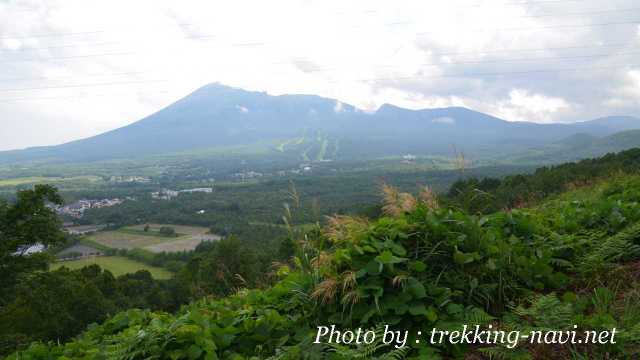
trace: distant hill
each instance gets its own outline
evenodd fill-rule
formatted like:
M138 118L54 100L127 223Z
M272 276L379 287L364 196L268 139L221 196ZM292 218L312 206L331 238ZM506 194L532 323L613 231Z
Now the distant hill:
M31 148L23 150L0 152L0 163L12 163L26 161L63 161L74 162L138 157L221 147L266 144L273 150L269 155L276 156L292 152L303 160L316 160L377 157L409 153L451 153L452 146L467 152L513 152L534 146L538 146L579 134L600 137L631 129L640 129L640 119L629 117L612 117L572 124L541 124L526 122L511 122L478 112L458 107L437 109L411 110L385 104L374 112L366 112L336 100L312 95L292 95L272 96L262 92L247 91L218 84L212 84L203 87L182 99L133 124L89 138L55 146Z
M550 162L557 163L587 158L594 158L609 153L613 153L636 147L640 147L640 130L628 130L601 137L583 133L579 133L543 146L530 148L514 155L509 155L513 161L520 163L546 163Z

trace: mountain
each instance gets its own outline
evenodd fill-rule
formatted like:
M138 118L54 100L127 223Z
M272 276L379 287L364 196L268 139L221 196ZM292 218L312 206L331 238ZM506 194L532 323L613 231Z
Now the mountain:
M436 109L410 110L386 104L374 112L366 112L335 100L312 95L290 95L272 96L262 92L247 91L218 84L210 84L157 112L133 124L92 137L59 145L0 152L0 163L28 161L87 161L137 157L230 146L245 146L258 143L267 144L274 149L273 156L290 151L300 152L302 157L307 156L307 150L317 147L315 159L385 156L404 153L450 153L453 146L466 151L482 152L513 151L531 146L537 146L579 134L601 137L625 130L640 128L640 119L629 117L613 117L571 124L540 124L528 122L511 122L464 108L457 107Z
M640 129L622 131L609 135L600 137L584 133L578 133L563 139L546 144L541 146L529 148L521 152L514 154L510 154L506 156L511 162L524 163L556 163L572 161L580 159L597 157L609 153L614 153L636 147L640 147Z

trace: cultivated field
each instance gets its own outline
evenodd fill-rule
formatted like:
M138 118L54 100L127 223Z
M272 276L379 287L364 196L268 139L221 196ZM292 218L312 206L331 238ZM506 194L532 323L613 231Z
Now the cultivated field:
M27 184L46 183L76 182L97 182L101 181L101 178L94 176L84 176L68 177L64 178L60 177L41 177L35 176L33 177L27 177L4 179L0 179L0 187L7 186L15 186Z
M208 234L208 229L203 227L188 226L164 224L149 224L149 228L147 232L143 231L146 225L139 225L126 227L115 231L110 231L98 232L87 237L88 240L110 248L125 249L132 249L137 248L144 249L154 252L175 252L195 249L198 244L203 241L211 241L221 239L218 235ZM173 237L160 234L160 227L172 227L175 231L177 236Z
M172 273L162 268L150 266L139 262L122 257L116 256L98 256L77 260L57 262L51 265L51 270L55 270L62 267L66 267L70 269L79 269L86 266L96 264L104 269L108 270L114 274L114 276L118 276L129 273L134 273L140 270L148 270L155 279L168 279L172 277Z

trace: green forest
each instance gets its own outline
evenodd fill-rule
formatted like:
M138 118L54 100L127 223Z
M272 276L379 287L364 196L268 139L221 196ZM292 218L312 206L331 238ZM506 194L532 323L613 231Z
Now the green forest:
M380 200L367 214L337 215L313 222L295 214L309 211L293 183L287 205L280 212L283 218L268 242L260 242L260 232L248 237L231 233L218 242L204 243L189 254L155 255L146 261L179 263L171 280L155 280L145 271L116 277L94 265L78 270L46 271L52 259L49 253L15 256L24 246L38 242L55 247L71 241L60 229L60 221L46 204L62 201L54 187L41 185L17 193L15 202L0 204L0 233L8 240L1 243L0 350L10 359L517 359L631 359L640 349L640 296L638 280L640 253L640 148L621 153L539 169L531 173L494 178L475 178L464 174L448 191L439 194L427 186L408 193L389 184L380 184ZM522 340L513 347L502 344L430 343L419 339L433 329L458 330L464 325L508 331L616 331L615 341L604 344L533 344ZM315 343L318 327L330 325L340 329L364 329L377 335L371 344ZM383 325L408 332L407 345L399 348L382 342Z

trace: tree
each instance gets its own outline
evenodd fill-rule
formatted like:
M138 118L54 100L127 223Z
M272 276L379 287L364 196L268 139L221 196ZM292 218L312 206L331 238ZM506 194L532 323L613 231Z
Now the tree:
M48 185L37 185L32 189L18 192L16 201L12 204L0 200L0 305L6 304L13 296L15 286L22 276L36 270L45 270L52 259L49 255L44 253L28 254L27 250L34 245L53 246L63 243L65 239L59 219L53 209L47 205L51 204L62 205L62 200L55 188Z
M228 295L238 288L255 286L261 274L261 263L253 250L245 245L236 237L232 235L215 242L213 247L205 253L200 254L191 259L178 276L181 280L192 284L195 297L211 294L222 295Z
M70 270L65 267L49 272L38 271L22 276L22 280L15 286L15 296L4 306L0 307L0 357L21 348L34 341L64 341L76 335L92 323L105 320L109 315L126 309L135 308L172 311L187 300L186 290L180 288L181 284L155 281L147 270L143 270L115 278L111 272L102 269L97 265L91 265L78 270ZM173 293L180 294L181 298L174 297Z
M159 229L159 233L162 235L169 237L176 236L175 228L167 226L164 226Z
M113 312L114 308L109 306L108 301L96 286L83 277L79 271L72 272L66 269L53 272L36 272L23 277L22 281L16 285L16 298L0 311L0 324L2 328L0 332L5 336L17 338L21 337L31 340L63 340L67 339L83 330L89 323L104 320L108 312ZM18 343L10 345L19 346L24 344Z

